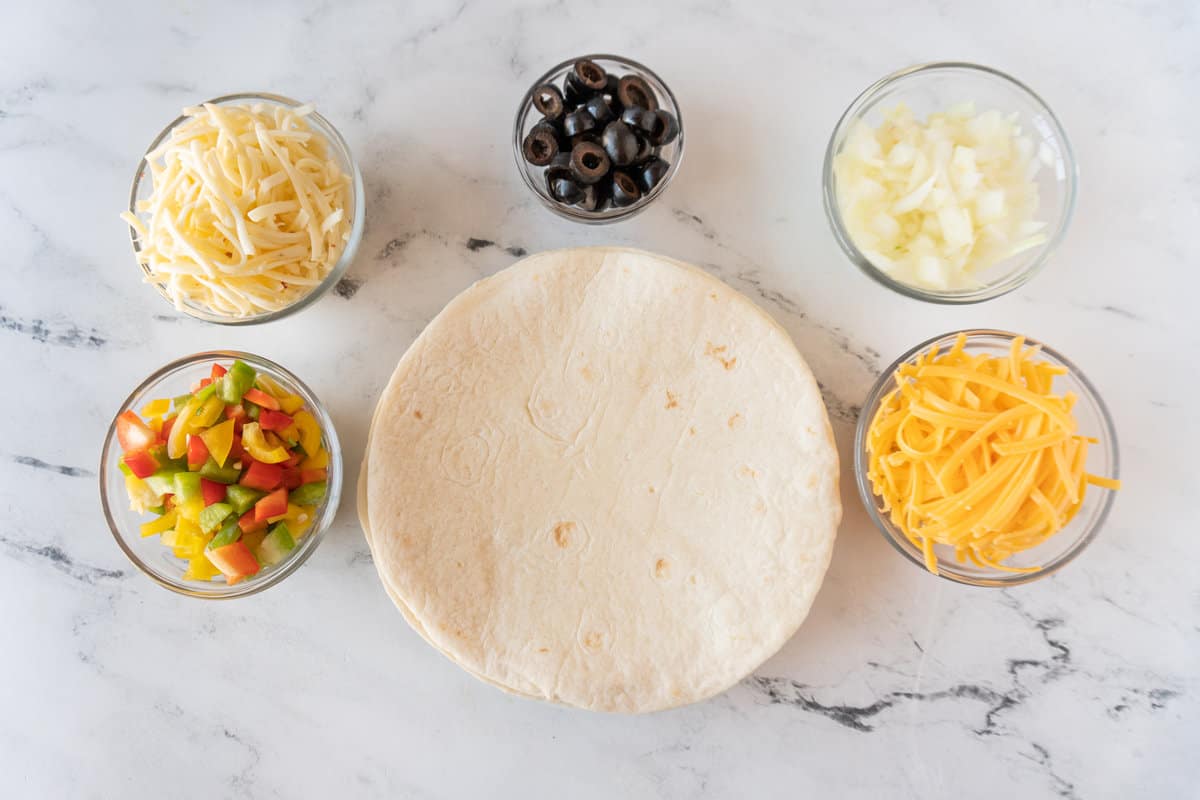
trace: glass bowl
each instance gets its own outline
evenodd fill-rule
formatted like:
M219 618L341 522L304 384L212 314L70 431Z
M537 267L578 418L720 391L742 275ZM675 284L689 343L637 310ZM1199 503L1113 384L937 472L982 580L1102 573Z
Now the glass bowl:
M1080 554L1097 535L1109 513L1116 493L1092 486L1085 494L1082 506L1070 523L1038 546L1014 555L1005 562L1010 566L1039 568L1036 572L1012 573L955 561L952 547L934 545L940 577L962 584L989 587L1006 587L1031 582L1056 572ZM865 402L857 423L854 447L854 466L859 495L871 519L890 544L916 566L926 572L923 553L890 520L873 490L868 475L866 433L885 396L897 387L895 370L936 344L944 350L952 346L958 335L957 331L935 337L915 346L890 365L876 382ZM1087 472L1119 479L1119 456L1115 429L1109 412L1095 388L1080 369L1059 353L1043 343L1026 337L1026 345L1041 345L1037 359L1067 368L1069 373L1055 377L1054 392L1059 395L1069 391L1078 396L1074 411L1079 433L1100 440L1088 448ZM1002 331L978 329L967 331L966 352L1006 356L1016 334Z
M925 64L906 68L883 78L859 95L838 121L827 148L823 171L823 196L825 212L838 243L851 261L872 279L908 297L942 304L962 304L986 301L1016 289L1035 276L1062 241L1075 209L1078 175L1076 161L1063 127L1045 102L1028 87L1005 73L988 67L967 63L950 62ZM1045 222L1045 242L984 269L979 275L984 281L970 288L940 290L916 286L894 279L868 260L855 244L845 226L839 206L833 164L855 122L860 119L878 127L885 112L903 102L921 119L966 101L973 101L980 112L994 109L1006 114L1016 112L1023 135L1032 136L1036 153L1044 147L1051 160L1036 175L1040 204L1035 220Z
M338 508L343 477L342 455L336 432L328 413L310 389L290 372L272 361L249 353L233 351L206 351L187 356L169 363L146 378L123 402L109 427L103 447L99 472L101 501L106 520L117 543L133 564L161 586L184 595L210 599L228 599L255 594L281 581L303 564L318 546ZM131 408L136 414L147 401L159 398L170 398L188 393L192 384L210 375L211 366L216 360L226 364L239 358L260 373L265 373L302 398L320 425L324 446L328 452L327 491L310 528L284 560L237 584L229 585L219 576L209 581L184 580L186 562L174 556L172 549L162 544L157 536L141 537L139 526L155 517L130 510L123 474L117 464L121 451L116 435L116 416Z
M304 117L313 131L324 136L328 143L329 152L345 174L351 176L350 206L345 210L351 221L350 236L338 260L321 283L284 308L245 316L231 316L217 313L206 307L187 302L183 303L183 312L198 319L217 324L242 325L264 323L285 317L312 304L336 285L354 259L362 239L365 220L365 192L360 171L343 137L326 118L314 111ZM164 128L149 145L135 172L130 194L129 213L144 220L145 216L137 211L138 202L150 198L153 188L145 156L152 152L167 139L176 127L188 119L181 115ZM295 108L304 104L290 98L268 93L239 93L218 97L206 102L218 105L242 105L259 103ZM137 230L130 226L130 237L135 257L141 250ZM172 308L176 305L161 283L150 281ZM148 278L150 270L139 262L138 266Z
M675 97L666 84L650 69L633 60L609 54L594 54L581 56L560 63L538 78L524 95L516 114L513 137L514 154L520 174L529 188L547 209L565 218L586 224L608 224L630 218L643 210L665 191L678 169L684 153L684 123ZM557 202L549 193L544 175L545 167L536 166L526 161L522 152L523 139L541 118L533 104L534 93L538 87L551 83L561 88L567 74L576 62L585 59L594 61L611 75L635 74L646 81L656 94L660 107L674 115L679 125L679 133L673 141L660 148L659 155L669 163L669 168L661 180L637 202L625 207L609 207L601 211L591 212Z

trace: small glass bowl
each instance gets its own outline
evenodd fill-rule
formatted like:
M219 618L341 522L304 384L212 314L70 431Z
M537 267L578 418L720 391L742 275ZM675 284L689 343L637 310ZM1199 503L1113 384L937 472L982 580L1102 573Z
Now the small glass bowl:
M984 66L969 63L947 62L912 66L882 78L857 97L838 122L828 145L823 168L823 195L825 212L837 241L850 260L872 279L906 296L935 303L962 304L982 302L1012 291L1036 276L1063 239L1075 209L1078 177L1076 160L1065 132L1050 108L1030 88L1003 72ZM1016 112L1024 135L1032 136L1036 153L1043 144L1054 158L1048 169L1045 164L1035 179L1039 191L1040 207L1035 219L1046 222L1046 242L988 267L979 274L986 281L974 287L941 291L900 282L871 263L855 245L842 219L833 167L834 157L841 151L853 125L859 118L877 127L886 111L903 102L921 119L966 101L974 101L979 112L995 109L1005 114Z
M244 316L231 316L220 314L197 304L185 302L182 310L188 315L208 322L229 325L248 325L268 322L285 317L312 304L337 284L353 261L362 239L365 220L365 191L360 171L343 137L327 119L314 111L304 118L315 133L322 135L327 140L330 154L345 174L351 176L350 206L345 210L351 221L350 236L339 258L323 281L309 292L282 309ZM131 188L129 212L144 220L137 210L138 202L150 198L153 187L145 156L152 152L169 137L174 128L189 119L181 115L164 128L150 144L138 165ZM218 105L244 105L260 103L295 108L304 104L286 97L267 93L239 93L218 97L206 102ZM135 256L141 251L137 232L131 225L130 236ZM175 305L162 283L153 282L154 286L174 309ZM150 270L138 261L139 267L148 278Z
M684 152L684 125L676 98L666 84L650 69L633 60L609 54L593 54L571 59L558 64L536 80L523 97L516 114L513 138L514 153L519 171L528 187L539 199L545 207L562 217L586 224L609 224L630 218L642 211L664 192L677 171ZM583 59L592 60L612 75L635 74L647 82L656 94L660 107L676 116L680 131L674 140L660 149L659 155L670 164L663 178L637 202L629 206L619 208L611 206L601 211L590 212L560 203L550 196L544 175L545 167L536 166L526 161L522 152L522 144L525 137L541 117L532 104L536 88L551 82L561 89L566 76L576 62Z
M238 351L206 351L187 356L169 363L146 378L123 402L107 432L101 457L99 476L101 500L106 520L115 539L130 561L159 585L184 595L209 599L229 599L255 594L281 581L296 570L316 549L337 512L343 477L342 454L334 426L326 410L308 387L286 369L260 356ZM186 562L175 557L171 549L160 542L158 536L141 537L139 526L155 518L149 514L140 514L130 509L123 474L118 467L121 449L116 436L116 416L131 408L136 414L146 402L158 398L172 398L189 392L192 384L210 375L212 363L220 361L226 365L238 358L261 373L265 373L302 398L320 425L324 446L329 454L326 496L316 510L313 524L284 560L237 584L228 585L220 575L210 581L184 580Z
M1082 507L1070 523L1039 546L1014 555L1005 563L1018 567L1039 566L1036 572L1013 573L956 562L952 548L935 544L940 577L957 583L987 587L1004 587L1032 582L1056 572L1080 554L1099 532L1112 506L1116 492L1092 486L1085 494ZM893 524L873 490L868 475L867 431L885 396L897 387L895 372L900 365L910 362L936 344L943 352L953 345L960 332L950 332L918 344L895 361L884 371L867 397L857 423L854 447L854 466L859 495L872 521L892 546L920 569L926 570L923 553ZM1101 476L1119 478L1119 458L1116 433L1110 414L1095 388L1081 371L1061 354L1040 342L1026 338L1026 345L1041 345L1037 359L1068 368L1069 373L1055 377L1054 390L1057 395L1072 391L1079 397L1073 410L1080 434L1097 438L1100 443L1089 446L1086 470ZM962 331L967 335L966 352L1006 356L1017 334L996 330L977 329Z

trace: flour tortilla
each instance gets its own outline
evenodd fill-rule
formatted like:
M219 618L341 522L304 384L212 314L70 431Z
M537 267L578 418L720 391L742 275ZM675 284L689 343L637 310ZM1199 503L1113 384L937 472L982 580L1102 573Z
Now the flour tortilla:
M540 253L468 289L446 307L404 356L377 406L360 480L360 513L383 585L415 630L469 673L511 692L583 708L627 712L652 711L702 699L731 686L776 651L804 620L828 565L839 516L836 450L816 382L786 333L750 301L700 270L639 251L590 248Z

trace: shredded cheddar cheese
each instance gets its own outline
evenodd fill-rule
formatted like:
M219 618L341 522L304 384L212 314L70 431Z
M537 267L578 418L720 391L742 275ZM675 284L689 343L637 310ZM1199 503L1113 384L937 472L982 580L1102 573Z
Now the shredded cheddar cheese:
M1012 572L1032 572L1038 568L1010 566L1002 563L1015 554L1037 546L1062 529L1080 509L1088 484L1117 491L1120 481L1086 473L1088 438L1078 434L1073 408L1077 398L1071 393L1053 395L1053 380L1067 369L1035 358L1039 347L1025 347L1024 337L1015 338L1006 357L966 352L966 334L960 334L951 350L941 354L937 345L895 371L897 387L884 398L867 431L868 477L889 518L923 554L928 570L939 573L935 545L952 547L957 561Z
M332 269L350 236L349 199L351 180L329 153L329 142L304 121L312 106L290 107L257 103L249 106L208 104L184 109L185 120L173 128L167 141L145 156L153 187L150 197L138 204L136 216L126 211L121 217L135 229L139 245L138 260L148 268L147 281L161 284L178 309L189 303L223 316L248 316L286 307L319 285Z

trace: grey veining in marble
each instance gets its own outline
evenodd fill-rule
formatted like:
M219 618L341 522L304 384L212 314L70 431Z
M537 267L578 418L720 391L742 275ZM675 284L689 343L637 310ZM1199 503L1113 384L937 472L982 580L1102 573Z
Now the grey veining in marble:
M1196 532L1200 297L1200 103L1200 8L1191 0L1038 3L726 2L585 4L580 2L170 3L54 1L6 5L0 40L0 360L0 591L5 649L0 661L0 768L6 797L568 797L1179 798L1200 796L1200 537ZM351 466L359 463L373 402L405 348L451 296L529 252L591 243L636 245L696 263L756 299L788 329L820 378L845 462L858 408L879 369L918 340L959 327L991 326L1026 331L1070 355L1099 387L1119 426L1125 485L1102 536L1064 572L1024 589L972 590L932 579L897 556L869 525L843 467L844 521L829 575L808 622L783 650L728 694L685 709L637 718L584 714L507 697L457 670L410 632L379 586L350 502L304 569L268 593L230 603L204 603L163 592L123 559L100 517L95 474L103 430L126 392L159 364L191 351L228 346L259 352L296 370L330 406ZM896 67L945 57L980 61L1015 73L1048 99L1071 135L1082 171L1078 216L1051 267L1016 294L973 308L937 308L899 298L859 275L838 250L820 209L820 162L834 121L861 88ZM348 138L366 181L370 214L360 257L333 292L299 316L258 328L227 330L179 317L140 279L118 218L139 153L183 104L236 90L268 90L314 101ZM648 63L671 84L686 114L688 152L673 186L641 217L608 229L577 226L548 214L528 193L511 161L510 124L519 96L543 69L573 54L618 51Z

